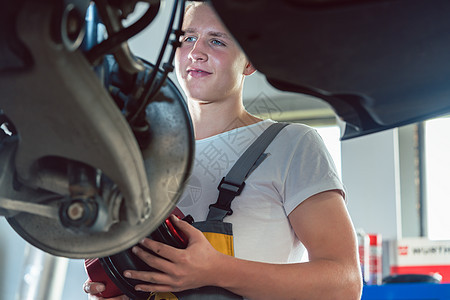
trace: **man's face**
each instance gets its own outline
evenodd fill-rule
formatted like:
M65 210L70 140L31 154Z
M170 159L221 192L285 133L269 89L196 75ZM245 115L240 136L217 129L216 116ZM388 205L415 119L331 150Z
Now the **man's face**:
M223 101L231 97L240 96L243 78L247 68L247 59L237 44L209 6L205 4L198 5L190 7L186 12L183 27L185 34L182 38L182 46L178 49L175 62L177 78L186 94L189 98L201 101L209 102L214 101Z

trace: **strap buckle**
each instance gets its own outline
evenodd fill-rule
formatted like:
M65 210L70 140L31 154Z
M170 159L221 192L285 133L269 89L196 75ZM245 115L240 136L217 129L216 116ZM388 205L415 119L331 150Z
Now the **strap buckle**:
M245 186L245 182L239 185L225 181L225 177L224 176L218 186L219 196L217 202L209 206L210 208L213 207L227 212L227 215L231 215L233 212L231 208L231 202L236 196L240 195Z
M240 185L239 185L225 181L225 177L224 176L218 186L218 190L221 192L224 191L233 193L235 197L236 196L240 195L245 186L245 182L241 182L243 183Z

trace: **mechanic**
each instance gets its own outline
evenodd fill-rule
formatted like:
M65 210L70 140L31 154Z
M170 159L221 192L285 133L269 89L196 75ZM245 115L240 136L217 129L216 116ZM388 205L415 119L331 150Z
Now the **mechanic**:
M235 197L231 205L233 213L223 220L233 224L234 256L216 250L200 230L172 216L175 225L190 239L187 249L178 249L146 238L140 244L161 256L153 255L134 246L135 254L160 272L125 271L124 276L147 282L136 286L136 290L163 293L183 291L208 286L219 287L247 299L360 299L362 287L354 228L346 208L345 192L332 160L321 139L314 129L301 124L290 124L281 130L266 150L267 156L248 178L241 195ZM196 156L192 175L178 206L184 214L191 214L196 221L205 221L211 205L217 201L219 182L252 141L275 121L258 119L245 110L242 99L244 78L254 73L255 69L209 5L200 1L187 5L183 27L185 34L176 56L176 75L186 95L196 137ZM90 299L103 299L94 295L104 290L104 284L86 281L84 288ZM304 262L299 261L306 250L309 259ZM125 295L111 299L128 299Z

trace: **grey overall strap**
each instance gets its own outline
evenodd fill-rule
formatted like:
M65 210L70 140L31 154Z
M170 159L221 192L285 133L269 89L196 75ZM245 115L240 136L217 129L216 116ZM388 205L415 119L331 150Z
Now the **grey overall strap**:
M245 185L245 181L251 173L267 156L264 151L276 136L289 123L274 123L265 130L247 149L233 166L225 177L223 177L218 187L219 195L216 203L211 205L210 204L207 220L223 220L224 216L232 214L231 205L232 200L237 196L240 195Z

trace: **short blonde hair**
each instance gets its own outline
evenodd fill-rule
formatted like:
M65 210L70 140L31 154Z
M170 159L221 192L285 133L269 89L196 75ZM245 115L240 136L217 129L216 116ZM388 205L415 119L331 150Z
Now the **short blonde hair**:
M186 1L186 4L184 13L185 13L192 7L198 6L202 4L205 4L210 5L205 1L194 1L190 0L192 1Z

